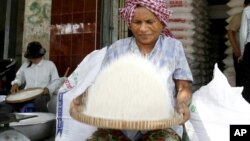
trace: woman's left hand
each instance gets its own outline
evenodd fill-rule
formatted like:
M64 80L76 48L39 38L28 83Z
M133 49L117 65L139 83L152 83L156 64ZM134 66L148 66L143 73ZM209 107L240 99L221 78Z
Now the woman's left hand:
M181 124L183 124L189 119L190 115L190 113L188 105L187 106L185 102L177 102L177 107L176 105L177 111L177 112L183 115L183 120Z
M176 80L177 89L178 91L176 100L176 104L177 112L183 115L183 120L181 124L183 124L188 120L190 116L189 105L190 104L192 99L192 95L190 86L190 82L189 81L181 80Z

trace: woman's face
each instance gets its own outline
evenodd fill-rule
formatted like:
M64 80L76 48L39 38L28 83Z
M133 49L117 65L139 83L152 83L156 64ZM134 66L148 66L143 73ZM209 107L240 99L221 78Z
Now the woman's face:
M163 25L157 17L149 10L144 7L137 7L135 10L134 16L132 19L130 27L129 27L133 34L135 38L138 45L142 47L144 46L142 45L150 45L154 46L156 42L164 27Z

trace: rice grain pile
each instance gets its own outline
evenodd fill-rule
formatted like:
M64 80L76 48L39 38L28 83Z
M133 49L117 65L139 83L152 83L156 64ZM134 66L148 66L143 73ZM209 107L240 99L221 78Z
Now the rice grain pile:
M169 119L173 118L174 114L174 109L171 103L171 97L167 89L166 84L162 78L154 65L146 59L142 57L137 56L131 54L121 57L114 61L101 71L95 82L88 90L88 96L86 102L86 107L83 112L87 115L100 118L106 119L119 120L138 121L143 120L141 121L149 120L149 121L165 119Z

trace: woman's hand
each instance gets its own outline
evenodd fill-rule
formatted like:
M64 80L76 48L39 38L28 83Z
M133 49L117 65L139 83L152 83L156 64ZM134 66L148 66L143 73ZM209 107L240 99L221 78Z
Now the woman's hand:
M43 90L43 93L41 94L48 95L49 95L49 90L46 86Z
M188 105L185 104L187 103L181 102L178 103L177 101L177 107L176 105L177 111L177 112L183 115L183 120L181 124L184 124L190 117L190 113Z
M86 91L81 94L75 98L74 98L70 104L70 109L75 112L80 112L84 109L81 109L85 106L82 104L85 104L86 98L88 91L88 89L86 89Z
M176 88L178 92L177 94L176 103L177 112L183 115L183 120L182 124L186 122L189 119L190 115L189 106L191 102L192 96L191 90L190 83L189 81L181 80L176 80Z
M73 99L72 103L75 105L81 105L82 103L83 94L82 94L77 97Z
M18 84L13 84L10 91L12 94L15 93L17 93L19 91L19 87Z
M74 98L70 104L70 109L77 112L80 111L82 110L78 108L82 108L79 106L82 105L83 101L83 97L84 93L78 96L79 97Z

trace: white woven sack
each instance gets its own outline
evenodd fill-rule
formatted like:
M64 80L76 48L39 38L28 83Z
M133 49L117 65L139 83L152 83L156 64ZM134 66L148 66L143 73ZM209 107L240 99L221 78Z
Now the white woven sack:
M223 63L227 66L225 67L234 66L233 58L232 54L229 54L223 61Z
M239 6L237 7L231 8L228 12L227 10L227 14L230 16L232 16L241 12L242 12L243 8L243 6Z
M244 0L230 0L226 5L232 8L234 7L241 6L244 4Z
M91 85L95 79L96 76L99 72L102 63L102 59L104 58L106 51L107 48L104 48L100 50L96 50L87 55L73 72L68 78L68 79L60 89L58 95L57 118L57 128L56 126L57 132L55 140L56 141L75 141L86 140L96 129L97 128L80 122L75 120L70 116L69 112L70 104L74 98L78 96L83 92L85 91L87 87Z
M189 46L193 45L194 41L194 39L190 38L181 38L183 39L179 39L183 44L185 46Z
M234 124L250 124L250 112L245 112L250 110L250 104L242 97L241 93L243 89L242 87L231 87L227 79L219 69L216 63L214 70L213 78L207 85L203 86L198 90L194 92L192 102L190 106L191 116L189 121L185 123L187 133L191 141L229 141L229 125Z
M225 45L229 46L227 47L231 46L231 44L229 40L228 39L225 43Z
M229 22L231 21L233 16L229 16L226 20L227 23L231 23Z
M192 11L194 8L190 6L188 7L172 7L171 10L173 10L174 15L176 13L183 13L192 12Z
M235 72L224 72L224 74L228 81L231 86L234 87L236 86L235 83L236 85Z
M171 0L167 1L169 6L172 7L177 7L190 6L192 4L193 0Z
M195 51L193 47L191 46L185 46L184 49L185 53L194 53Z
M173 29L194 29L195 26L193 22L189 21L187 22L182 23L180 22L169 22L168 26L170 30Z
M170 17L173 19L181 18L182 19L186 19L192 21L190 20L194 20L195 16L191 13L175 13Z
M173 36L184 37L192 37L193 36L195 32L192 30L188 30L184 31L173 31L171 32L175 35Z
M226 50L225 49L225 54L229 55L234 53L233 52L231 45L230 44Z
M224 69L223 73L234 73L235 71L233 66L227 66L225 70Z

